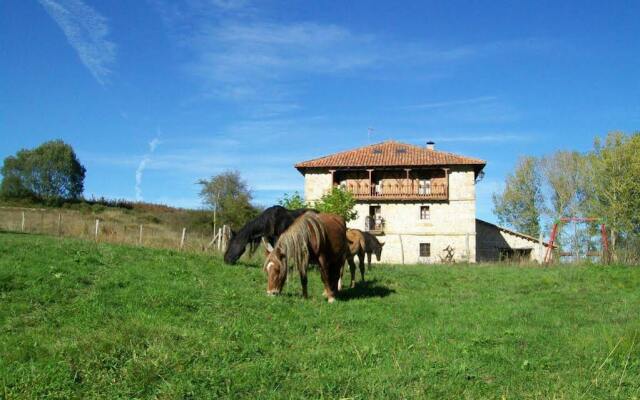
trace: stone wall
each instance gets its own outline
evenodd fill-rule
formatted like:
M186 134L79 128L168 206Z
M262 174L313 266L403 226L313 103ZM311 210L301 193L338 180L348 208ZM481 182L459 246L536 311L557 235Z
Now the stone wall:
M432 263L441 261L440 256L444 256L444 249L449 246L453 247L456 261L464 261L475 262L475 201L453 201L452 202L396 203L377 203L359 204L355 207L358 214L357 219L348 223L348 227L365 230L365 219L369 212L369 205L379 205L381 209L381 215L385 222L384 235L377 238L381 241L387 243L384 248L382 262L391 263ZM431 256L425 258L419 257L419 243L431 243ZM420 209L423 205L430 206L430 219L421 221Z
M306 202L312 203L320 199L325 194L331 190L332 182L332 177L331 173L325 170L314 170L305 172L305 179L304 194Z
M546 246L533 238L527 238L500 228L497 226L478 220L476 225L477 239L477 257L479 262L486 262L499 261L501 249L526 250L530 250L530 255L527 261L543 262L544 254L546 250Z

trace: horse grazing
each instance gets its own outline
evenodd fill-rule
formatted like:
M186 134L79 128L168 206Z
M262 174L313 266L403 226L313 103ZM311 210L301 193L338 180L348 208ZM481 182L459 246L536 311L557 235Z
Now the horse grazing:
M365 268L364 265L366 242L363 232L357 229L347 229L346 236L348 243L348 250L346 258L350 268L351 279L350 286L351 288L355 287L355 268L356 268L354 259L357 254L359 261L359 267L361 274L362 281L364 281ZM342 289L342 278L344 267L341 270L340 276L339 289Z
M303 297L308 298L307 285L307 268L310 262L317 263L324 286L324 294L330 303L334 302L338 287L341 270L344 264L348 247L346 239L346 227L343 218L333 214L317 213L309 211L300 216L279 238L274 247L264 240L263 242L268 252L264 265L264 269L267 274L267 294L276 295L281 292L287 277L289 263L297 268L300 276Z
M263 237L273 246L280 235L294 222L296 218L308 211L307 209L289 210L280 206L273 206L266 209L258 216L244 225L239 231L232 236L224 256L225 263L230 264L235 264L245 251L247 244L251 244L252 252Z
M379 242L377 238L372 234L368 232L362 232L364 236L365 240L365 251L367 258L367 263L369 270L371 267L371 263L372 253L375 254L377 261L379 262L381 258L382 249L385 243L383 242Z

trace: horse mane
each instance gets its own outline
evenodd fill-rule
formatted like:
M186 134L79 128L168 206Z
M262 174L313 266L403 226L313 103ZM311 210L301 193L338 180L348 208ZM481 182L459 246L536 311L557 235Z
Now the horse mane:
M261 234L268 219L263 213L246 223L236 234L233 239L245 245L253 239L256 234Z
M309 262L309 246L312 236L316 239L318 246L326 240L326 231L323 224L319 218L317 213L312 211L308 211L296 219L294 223L280 236L274 248L274 251L278 250L285 256L285 260L286 265L280 269L280 274L282 278L286 277L287 271L290 264L300 270L305 269Z
M265 237L274 245L274 240L292 224L296 218L309 210L304 209L292 210L288 210L281 206L273 206L266 209L255 218L247 222L234 236L231 240L225 254L225 261L233 263L244 253L247 244L256 242L260 237Z

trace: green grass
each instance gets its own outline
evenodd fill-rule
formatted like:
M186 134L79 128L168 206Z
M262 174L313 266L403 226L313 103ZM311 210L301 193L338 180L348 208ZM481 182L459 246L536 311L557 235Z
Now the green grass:
M368 273L369 283L344 292L342 299L331 305L322 300L320 278L314 270L310 275L310 300L302 300L297 276L288 283L283 296L274 299L265 295L266 280L261 269L251 265L227 266L208 256L28 235L0 234L0 398L273 398L472 398L593 398L639 398L640 387L640 268L595 266L543 268L503 266L379 267Z

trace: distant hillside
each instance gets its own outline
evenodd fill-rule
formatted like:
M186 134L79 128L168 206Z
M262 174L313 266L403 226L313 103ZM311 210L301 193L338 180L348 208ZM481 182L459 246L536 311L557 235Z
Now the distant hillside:
M101 218L118 220L123 222L136 223L150 223L186 227L190 230L206 233L213 233L213 213L207 210L187 209L172 207L167 205L123 200L112 200L102 198L98 199L84 200L74 202L67 202L57 205L50 205L24 200L0 200L0 207L11 207L52 210L57 209L68 211L77 211L85 215L93 215Z
M66 236L93 238L95 234L95 221L99 220L99 240L113 242L140 243L140 231L142 226L142 244L157 247L174 247L179 243L183 228L187 228L186 248L202 248L213 236L213 212L205 210L182 209L158 204L100 199L65 203L54 206L26 201L0 201L0 229L10 231L38 233Z

